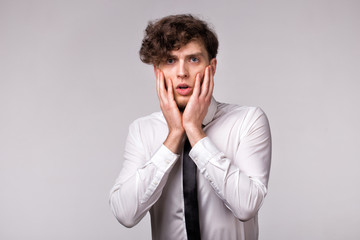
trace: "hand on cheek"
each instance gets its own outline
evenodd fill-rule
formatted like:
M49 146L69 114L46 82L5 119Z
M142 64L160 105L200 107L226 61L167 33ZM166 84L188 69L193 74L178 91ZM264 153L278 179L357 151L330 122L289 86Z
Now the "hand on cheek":
M181 140L184 134L184 129L182 123L182 117L180 112L175 101L174 96L172 80L170 79L165 80L164 73L160 70L156 68L156 75L157 79L156 80L157 92L160 104L161 109L168 126L169 132L168 136L164 143L164 145L168 147L172 152L178 152Z
M190 98L183 114L183 125L190 142L192 146L196 144L196 142L206 136L202 129L202 123L207 113L211 100L214 85L212 69L209 65L205 70L203 80L201 79L201 75L199 72L196 76L194 88L193 93Z

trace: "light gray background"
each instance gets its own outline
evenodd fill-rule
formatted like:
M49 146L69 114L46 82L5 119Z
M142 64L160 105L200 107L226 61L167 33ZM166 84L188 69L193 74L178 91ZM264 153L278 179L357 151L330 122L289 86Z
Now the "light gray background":
M262 107L269 117L273 138L273 157L268 196L260 212L260 240L341 239L360 239L359 145L360 121L359 105L360 49L360 1L224 1L121 1L0 1L0 239L8 240L69 239L150 239L150 226L148 215L134 229L127 229L119 224L113 216L108 205L108 194L121 167L123 148L129 124L136 118L159 110L152 67L142 64L138 57L143 31L149 20L176 13L193 13L212 23L219 37L220 43L214 95L220 101Z

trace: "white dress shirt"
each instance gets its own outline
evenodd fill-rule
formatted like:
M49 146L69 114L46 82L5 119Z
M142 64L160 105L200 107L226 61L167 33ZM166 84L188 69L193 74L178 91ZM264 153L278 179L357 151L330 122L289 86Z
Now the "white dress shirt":
M189 154L196 164L198 169L197 180L199 212L201 236L203 240L258 240L258 222L257 213L262 204L267 191L271 157L271 140L269 124L266 115L260 108L240 106L216 102L213 97L203 124L207 136L195 144ZM168 133L168 127L162 112L157 112L148 116L137 119L130 126L125 148L123 165L118 178L110 193L110 204L113 212L120 223L127 227L131 227L137 224L149 210L151 215L152 238L156 240L170 240L187 239L184 214L184 203L182 185L182 155L175 154L163 145Z

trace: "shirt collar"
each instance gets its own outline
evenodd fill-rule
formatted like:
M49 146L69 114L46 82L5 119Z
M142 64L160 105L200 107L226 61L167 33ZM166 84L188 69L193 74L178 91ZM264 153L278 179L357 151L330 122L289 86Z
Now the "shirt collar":
M211 102L209 106L208 111L204 119L203 120L202 124L205 125L206 125L212 121L214 117L217 110L217 103L214 97L212 97L211 100Z

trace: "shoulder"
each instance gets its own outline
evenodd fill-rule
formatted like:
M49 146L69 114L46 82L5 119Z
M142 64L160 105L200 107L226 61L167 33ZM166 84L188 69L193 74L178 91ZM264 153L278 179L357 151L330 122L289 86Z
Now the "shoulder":
M260 107L256 106L243 106L235 104L223 103L218 102L217 109L217 111L215 117L222 117L226 116L228 118L235 118L239 120L248 120L246 121L252 120L254 121L260 117L265 117L266 119L266 115L265 113Z
M163 112L154 112L152 114L138 118L131 123L129 127L129 135L134 137L135 138L139 138L148 143L151 142L156 141L156 139L161 138L165 135L166 136L168 129L165 118L164 117L162 113Z
M127 141L128 146L135 143L135 147L145 152L147 157L150 157L154 151L160 147L166 137L168 132L168 128L165 120L163 116L162 112L156 112L149 115L141 117L135 120L130 124L129 129Z
M145 116L140 117L136 119L130 124L130 128L147 128L151 127L153 128L159 125L163 125L166 124L165 120L161 111L157 112L155 112Z
M157 111L159 112L154 112L148 115L140 117L136 119L131 123L134 124L142 124L150 121L151 122L155 121L155 122L159 121L163 121L164 119L163 115L161 111Z
M238 129L242 136L249 134L259 129L264 129L265 131L269 131L269 124L268 119L264 111L260 107L256 106L242 106L235 104L222 103L218 103L218 108L214 119L218 119L219 122L226 123L226 125L229 125L236 129Z

